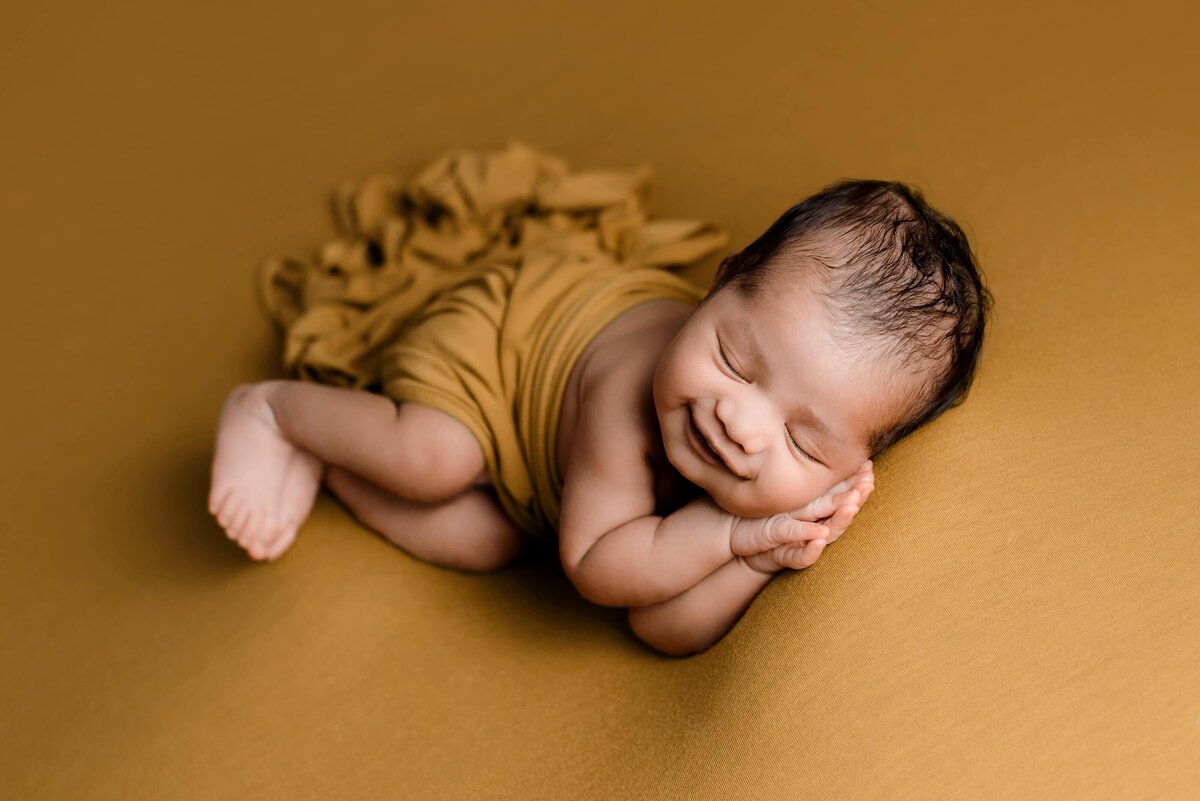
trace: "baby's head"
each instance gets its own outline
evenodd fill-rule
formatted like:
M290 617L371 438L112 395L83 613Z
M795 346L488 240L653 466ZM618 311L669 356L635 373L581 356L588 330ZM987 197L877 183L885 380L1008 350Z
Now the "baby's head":
M954 221L925 202L919 190L897 182L846 180L831 185L788 210L753 243L722 261L713 285L665 351L654 374L653 394L667 456L677 469L728 511L746 517L761 517L802 507L857 470L862 463L965 399L976 370L992 298L982 281L965 234ZM691 438L692 421L722 458L715 460Z

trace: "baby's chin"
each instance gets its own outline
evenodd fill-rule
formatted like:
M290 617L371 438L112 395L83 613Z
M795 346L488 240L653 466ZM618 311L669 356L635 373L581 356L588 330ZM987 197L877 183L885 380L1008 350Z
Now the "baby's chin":
M730 514L749 519L765 518L782 512L793 511L802 507L815 498L804 501L787 508L777 508L758 505L747 505L730 496L722 486L712 486L700 475L689 475L689 469L679 464L672 458L669 444L665 439L663 444L667 459L681 477L688 481L708 495L719 507Z

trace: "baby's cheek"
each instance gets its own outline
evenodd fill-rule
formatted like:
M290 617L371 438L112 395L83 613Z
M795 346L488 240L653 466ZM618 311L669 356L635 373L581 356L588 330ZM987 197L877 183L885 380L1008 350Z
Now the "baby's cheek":
M785 501L778 495L765 493L755 487L742 484L740 491L717 493L713 494L714 500L727 511L748 519L755 519L768 517L786 511L791 511L790 507L782 505Z
M810 481L805 481L803 477L794 477L790 482L780 482L773 487L770 496L770 504L777 510L793 510L809 504L821 496L821 489L817 487Z

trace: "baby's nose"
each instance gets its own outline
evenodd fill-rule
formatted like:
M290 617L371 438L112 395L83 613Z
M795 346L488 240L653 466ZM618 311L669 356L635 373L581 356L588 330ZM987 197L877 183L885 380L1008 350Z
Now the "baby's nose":
M765 446L765 439L762 435L756 434L755 435L733 439L748 454L755 454L761 451Z
M743 410L741 414L734 410L730 399L722 399L717 405L717 417L721 422L728 440L749 454L757 453L764 449L767 441L766 436L753 422L760 417L749 413L749 409Z

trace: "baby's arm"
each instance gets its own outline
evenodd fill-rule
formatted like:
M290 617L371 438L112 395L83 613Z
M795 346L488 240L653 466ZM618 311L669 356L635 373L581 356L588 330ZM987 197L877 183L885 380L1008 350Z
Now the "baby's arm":
M598 604L612 606L644 606L661 602L680 594L738 555L759 553L787 543L797 546L828 535L828 527L818 523L797 520L784 513L757 520L740 518L719 507L709 495L703 495L666 516L648 515L637 517L604 533L573 558L564 557L564 569L584 597Z
M689 589L665 601L650 605L629 608L628 617L630 627L639 638L663 653L674 656L688 656L705 650L725 635L741 617L754 599L774 577L774 572L763 572L750 566L745 557L733 558Z
M794 513L781 513L757 520L741 519L722 508L705 494L666 516L656 515L655 478L645 437L623 436L622 432L646 431L641 410L621 401L618 389L600 387L581 411L566 468L558 529L560 558L566 575L585 598L602 605L630 607L659 603L685 591L736 556L758 554L784 544L801 545L829 534L828 528L814 521L818 518Z
M627 466L622 470L604 470L605 459L575 461L564 497L560 547L564 570L582 595L597 604L617 606L649 606L680 595L736 556L747 557L753 567L765 571L783 568L801 568L810 566L814 540L832 541L846 528L873 487L873 474L868 460L859 471L800 509L757 519L743 518L725 511L706 494L664 517L644 513L655 502L649 490L638 491L646 477ZM598 537L587 533L612 528ZM613 526L613 519L629 521Z
M650 605L630 608L628 616L630 626L638 637L661 652L674 656L685 656L703 652L730 631L756 597L778 571L785 568L801 569L814 564L824 550L824 544L820 539L801 545L784 545L767 552L733 558L692 587L665 601ZM829 541L837 538L848 526L872 488L864 479L827 521L830 530Z

